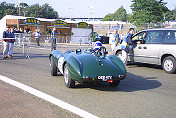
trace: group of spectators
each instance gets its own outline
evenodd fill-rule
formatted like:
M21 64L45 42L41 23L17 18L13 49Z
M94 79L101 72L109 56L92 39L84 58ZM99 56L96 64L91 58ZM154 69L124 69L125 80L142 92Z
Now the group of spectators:
M18 32L15 30L16 29L12 27L11 29L10 26L6 26L6 28L4 32L3 33L3 47L4 45L3 54L3 59L10 58L14 57L13 56L13 51L15 39L15 34L13 34Z
M15 39L15 33L24 33L22 29L20 28L18 31L17 28L8 26L6 26L5 31L3 33L3 47L4 45L3 52L3 59L10 58L14 57L13 56L13 51ZM51 50L56 50L56 28L54 27L51 33L51 39L52 37L51 44ZM34 33L36 42L37 42L37 47L41 46L40 45L39 41L40 39L40 30L38 29L36 29Z
M124 39L120 39L118 32L115 28L114 32L114 36L113 37L111 47L113 51L115 47L116 46L118 45L121 44L122 52L122 60L126 65L127 61L128 53L131 51L133 51L133 46L132 37L134 33L134 29L132 28L130 28L128 32L125 36ZM3 52L3 59L10 58L14 57L13 56L13 51L15 39L15 34L13 33L22 33L22 30L16 30L16 28L11 27L11 28L8 26L6 26L6 28L4 32L3 33L3 43L4 47ZM51 33L52 41L51 46L51 50L56 50L56 28L54 27ZM36 28L35 37L37 44L37 46L40 46L39 42L40 36L40 31L41 30L37 29Z
M56 31L56 27L53 27L52 33L51 31L50 33L48 32L47 34L51 34L47 36L51 36L51 50L56 50L56 44L57 40L56 42L56 36L57 32ZM40 29L36 29L34 35L35 35L35 39L37 43L37 47L41 46L40 45L40 37L41 37L40 33Z
M113 51L115 47L116 46L121 44L122 54L122 58L121 58L125 65L127 64L128 53L132 54L133 52L133 44L134 46L132 39L132 37L134 33L134 28L130 28L128 31L128 32L123 39L120 39L117 29L114 30L114 32L111 46L112 50Z

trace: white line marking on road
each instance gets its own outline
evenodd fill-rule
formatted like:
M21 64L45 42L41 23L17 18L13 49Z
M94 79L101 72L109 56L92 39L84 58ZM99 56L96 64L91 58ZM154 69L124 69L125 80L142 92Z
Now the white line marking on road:
M62 108L67 110L80 116L86 118L98 118L98 117L81 109L67 103L51 96L44 93L40 91L35 89L23 84L8 78L4 76L1 76L0 74L0 80L5 82L16 87L21 89L29 93L45 100Z

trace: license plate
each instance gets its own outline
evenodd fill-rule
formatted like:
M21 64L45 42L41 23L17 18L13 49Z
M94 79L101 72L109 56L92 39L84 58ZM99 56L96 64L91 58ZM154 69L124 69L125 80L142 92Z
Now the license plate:
M97 76L97 79L101 80L106 81L113 78L111 77L113 76Z

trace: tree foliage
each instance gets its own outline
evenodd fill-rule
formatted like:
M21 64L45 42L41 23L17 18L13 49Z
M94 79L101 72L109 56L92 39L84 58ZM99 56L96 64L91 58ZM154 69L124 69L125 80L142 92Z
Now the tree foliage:
M44 3L46 4L42 5L42 16L40 17L47 18L52 18L57 19L58 17L58 13L55 11L54 10L51 6L48 5L50 4Z
M118 21L126 21L127 19L127 13L123 6L122 6L118 9L117 10L114 14L114 19Z
M165 6L168 3L164 3L163 0L132 0L133 4L131 5L132 13L133 13L131 19L131 21L135 23L137 25L143 24L146 23L156 23L161 22L172 19L171 11Z
M15 5L13 4L8 3L4 2L3 1L0 5L0 19L6 15L18 15L20 14L22 16L31 17L42 18L57 19L58 17L58 13L55 11L54 10L51 6L48 6L50 5L46 3L41 6L38 4L29 5L26 3L20 3L20 6L15 7ZM17 7L20 7L20 11L19 13L19 8Z
M173 11L172 9L173 19L174 20L176 20L176 7Z
M55 11L54 10L51 6L48 5L50 4L45 3L44 5L40 6L39 4L35 4L27 7L26 10L27 16L34 17L42 18L57 19L58 17L58 13Z
M113 21L113 14L110 14L110 13L106 15L103 19L103 21Z
M125 9L124 9L122 5L119 9L117 9L115 13L111 14L107 14L103 19L103 21L127 21L127 13Z
M0 4L0 19L6 15L16 15L17 13L17 9L15 8L15 4L5 3L7 2L3 2L1 3Z

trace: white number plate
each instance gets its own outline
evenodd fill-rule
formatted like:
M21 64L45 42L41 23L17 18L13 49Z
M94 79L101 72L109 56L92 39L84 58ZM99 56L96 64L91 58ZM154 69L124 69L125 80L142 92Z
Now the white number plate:
M97 76L97 78L101 80L106 81L113 78L111 77L113 76Z

